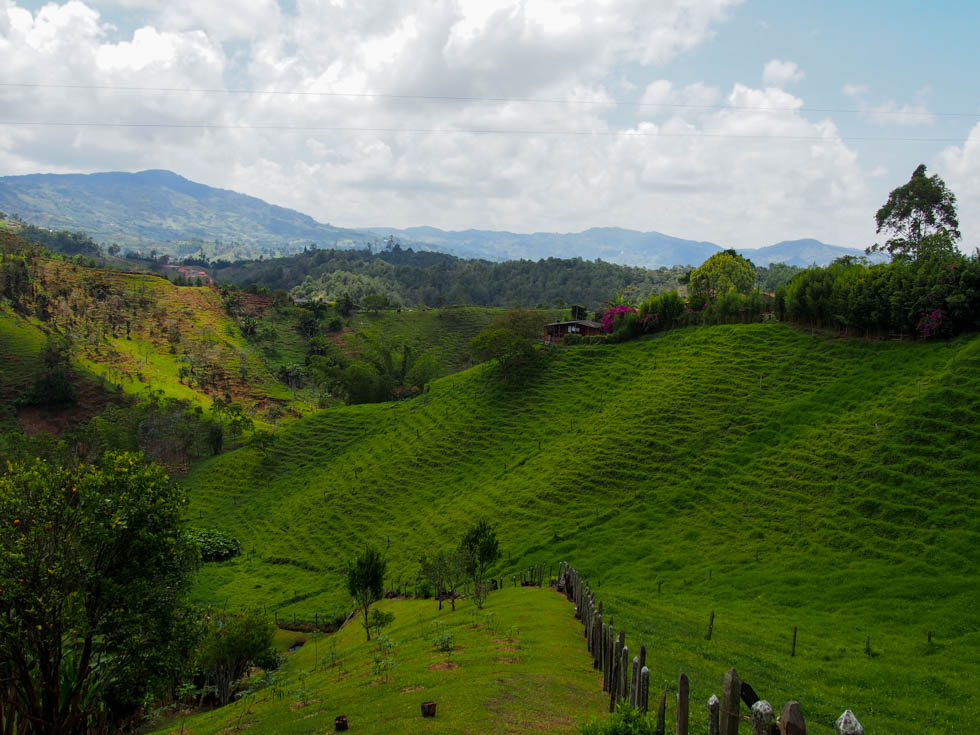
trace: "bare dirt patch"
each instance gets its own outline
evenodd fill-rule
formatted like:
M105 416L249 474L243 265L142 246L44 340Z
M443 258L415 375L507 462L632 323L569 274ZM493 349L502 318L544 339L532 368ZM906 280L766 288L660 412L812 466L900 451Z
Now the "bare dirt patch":
M454 669L459 668L459 664L452 662L448 662L444 661L429 665L427 668L434 671L441 670L450 670Z
M401 689L401 693L410 693L422 690L426 688L422 685L414 685L416 686L405 687Z

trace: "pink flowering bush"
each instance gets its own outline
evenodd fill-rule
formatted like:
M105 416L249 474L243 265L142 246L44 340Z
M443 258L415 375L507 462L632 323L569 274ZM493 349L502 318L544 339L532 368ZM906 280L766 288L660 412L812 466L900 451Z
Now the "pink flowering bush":
M612 331L615 322L617 318L626 314L637 314L637 309L631 306L624 304L618 304L608 309L603 315L601 323L604 331L608 333Z
M936 308L929 312L924 311L917 326L917 330L920 335L926 338L937 335L946 330L949 321L944 310L940 308Z

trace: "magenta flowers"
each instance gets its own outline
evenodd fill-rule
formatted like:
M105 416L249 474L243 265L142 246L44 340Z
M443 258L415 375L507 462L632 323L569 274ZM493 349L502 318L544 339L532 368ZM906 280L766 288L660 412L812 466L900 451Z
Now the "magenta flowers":
M616 318L622 315L630 313L637 314L637 309L624 304L620 304L610 308L603 314L602 321L602 327L605 332L611 332Z

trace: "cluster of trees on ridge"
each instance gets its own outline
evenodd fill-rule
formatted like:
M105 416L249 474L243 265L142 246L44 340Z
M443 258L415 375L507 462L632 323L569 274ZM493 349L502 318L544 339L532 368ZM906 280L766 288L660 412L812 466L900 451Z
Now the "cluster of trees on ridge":
M804 268L770 294L754 287L754 265L731 250L715 254L687 276L688 298L685 302L675 291L653 296L639 305L620 295L606 306L605 323L613 341L632 338L647 332L679 326L749 322L773 317L808 327L836 329L839 333L871 337L901 336L934 337L980 329L980 251L968 257L955 248L960 237L955 196L937 175L927 176L925 165L918 166L908 182L892 191L887 201L876 213L877 232L888 236L884 243L870 246L866 252L887 252L893 257L890 263L870 264L863 258L842 257L827 267Z

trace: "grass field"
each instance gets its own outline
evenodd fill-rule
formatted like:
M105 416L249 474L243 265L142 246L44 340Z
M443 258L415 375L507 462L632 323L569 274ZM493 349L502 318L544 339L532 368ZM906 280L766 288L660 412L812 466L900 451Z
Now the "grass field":
M249 733L279 735L332 732L335 716L345 714L352 732L382 735L389 733L479 733L572 732L577 722L602 708L599 674L593 670L582 646L581 630L573 616L574 608L563 597L546 589L506 588L491 597L482 611L464 601L451 613L448 602L440 613L432 600L386 600L377 606L395 615L394 623L384 634L395 643L392 666L387 674L374 672L375 641L366 643L364 630L355 619L334 636L280 632L277 640L283 650L305 640L275 675L275 683L222 709L183 718L179 712L160 732L208 735L247 729ZM421 703L436 701L436 718L421 718ZM452 636L449 655L432 642L441 635Z
M32 386L35 373L40 364L40 355L45 336L35 327L27 321L0 309L0 354L3 363L0 369L0 431L15 429L14 403Z
M980 338L967 336L945 343L830 341L774 323L675 331L623 345L557 349L511 377L484 365L439 381L428 395L405 403L336 408L283 428L266 454L250 447L202 463L186 478L195 524L227 530L241 539L246 555L202 570L195 596L232 607L259 604L289 615L331 614L348 607L341 582L345 561L367 542L389 549L390 586L411 587L421 552L455 542L465 525L481 515L496 521L505 555L499 571L566 559L590 577L632 646L648 645L655 687L674 687L680 670L691 676L692 701L703 702L719 690L723 673L730 665L778 708L787 698L799 699L814 733L828 733L843 708L852 707L870 733L967 731L980 706L973 683L980 678L980 598L976 570L980 555L980 523L976 511L980 453ZM717 612L713 640L703 640L710 611ZM788 656L793 626L800 627L796 658ZM872 656L864 654L865 636L871 635Z

